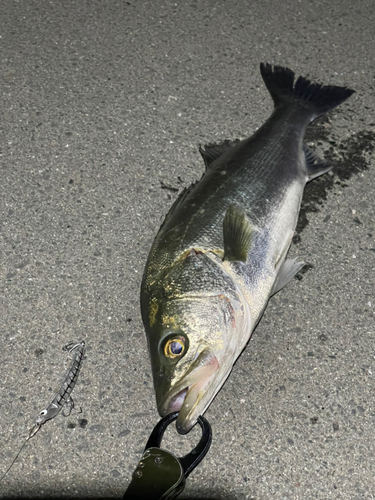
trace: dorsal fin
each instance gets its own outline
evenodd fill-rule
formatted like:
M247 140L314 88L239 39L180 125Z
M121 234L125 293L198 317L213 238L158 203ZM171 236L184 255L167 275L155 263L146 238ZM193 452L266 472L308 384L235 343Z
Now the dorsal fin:
M235 139L234 141L228 140L223 141L222 143L216 144L211 143L204 146L204 149L199 145L199 150L203 158L207 170L213 162L220 157L239 142L239 139Z
M223 223L224 255L224 260L246 262L251 243L252 231L251 223L247 217L245 211L241 208L236 206L230 205L227 210Z

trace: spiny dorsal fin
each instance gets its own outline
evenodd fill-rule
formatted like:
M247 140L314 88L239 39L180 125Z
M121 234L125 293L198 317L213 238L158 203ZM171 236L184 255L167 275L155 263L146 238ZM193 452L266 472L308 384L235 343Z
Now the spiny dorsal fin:
M251 245L252 229L250 222L246 215L245 211L241 208L236 206L230 205L227 210L223 223L224 255L224 260L246 262L248 253Z
M219 144L208 144L203 147L199 146L199 150L203 158L207 170L214 161L225 153L239 142L240 142L238 138L233 141L227 140Z
M309 177L309 181L327 172L333 168L333 164L331 164L322 159L312 150L306 145L303 146L306 160L307 172Z

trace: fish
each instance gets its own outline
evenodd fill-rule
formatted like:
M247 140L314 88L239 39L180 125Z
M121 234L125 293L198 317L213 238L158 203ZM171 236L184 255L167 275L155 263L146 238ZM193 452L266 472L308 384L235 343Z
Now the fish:
M301 261L286 258L295 230L305 184L330 170L333 165L321 159L304 142L305 130L313 120L344 102L355 92L347 87L317 84L301 76L297 78L291 69L262 62L260 66L261 75L274 103L273 113L253 135L243 141L227 141L199 148L206 168L201 179L183 191L172 206L159 230L148 255L141 286L141 313L146 333L158 411L162 417L172 412L179 411L176 424L179 434L186 434L196 424L198 417L205 412L227 379L235 362L247 344L266 307L270 297L287 285L304 265Z

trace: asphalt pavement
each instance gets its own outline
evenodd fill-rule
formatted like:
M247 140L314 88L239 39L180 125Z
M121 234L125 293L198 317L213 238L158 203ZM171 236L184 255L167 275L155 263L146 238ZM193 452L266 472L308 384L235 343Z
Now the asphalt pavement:
M347 86L357 91L347 102L311 126L307 139L312 148L336 163L334 171L308 184L291 253L309 263L293 282L271 299L265 314L227 382L205 414L213 429L213 443L207 456L188 479L182 498L229 500L366 500L375 498L375 331L374 324L375 210L374 196L375 176L375 4L369 0L354 3L347 0L264 0L112 1L66 0L62 1L8 0L1 1L0 30L0 147L0 475L8 468L38 416L57 390L68 365L63 347L67 342L86 340L86 358L73 394L76 411L66 418L61 414L45 424L27 444L0 486L1 499L30 498L121 498L152 429L158 421L145 335L140 315L139 290L147 255L161 222L181 190L200 177L204 169L198 145L249 136L263 123L274 107L258 70L261 61L285 66L320 83ZM184 438L169 428L164 445L178 455L188 452L200 437L197 428Z

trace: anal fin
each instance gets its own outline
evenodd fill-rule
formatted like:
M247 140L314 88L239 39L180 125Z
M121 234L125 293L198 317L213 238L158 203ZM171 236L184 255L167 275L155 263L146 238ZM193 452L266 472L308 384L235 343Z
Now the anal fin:
M252 229L251 224L244 210L236 206L230 205L227 210L223 223L224 255L224 260L231 261L239 261L246 262L248 254L250 249L252 236Z
M329 171L333 168L333 164L328 163L327 161L323 160L311 149L306 145L303 146L305 156L308 176L310 181L315 178Z
M297 259L287 259L282 263L278 272L277 277L272 288L270 296L276 293L289 283L300 270L304 267L305 263L303 262L297 262Z

